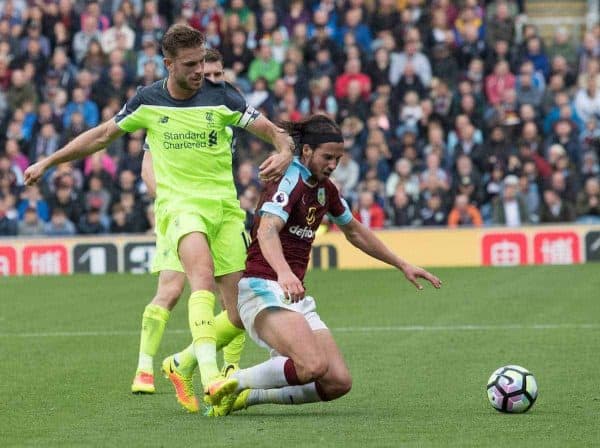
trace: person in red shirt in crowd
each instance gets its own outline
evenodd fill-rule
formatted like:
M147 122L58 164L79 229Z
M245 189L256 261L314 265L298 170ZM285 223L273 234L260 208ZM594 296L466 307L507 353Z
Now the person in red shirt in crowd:
M494 68L493 73L487 76L485 80L485 92L490 104L494 106L499 105L503 97L503 91L514 88L516 84L516 78L510 71L509 64L505 61L499 61Z
M381 229L384 227L385 219L385 213L382 207L375 202L375 198L373 192L365 190L359 193L358 203L357 206L353 212L355 219L371 229Z
M360 82L362 99L368 100L371 93L371 81L369 76L361 72L361 61L357 58L350 58L345 65L345 71L339 76L335 82L335 95L338 99L345 98L348 92L348 84L353 80L357 80Z

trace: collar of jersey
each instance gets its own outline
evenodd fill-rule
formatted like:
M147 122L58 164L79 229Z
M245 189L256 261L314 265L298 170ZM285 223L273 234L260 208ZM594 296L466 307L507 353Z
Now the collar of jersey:
M293 165L295 165L299 170L303 180L304 181L306 182L312 175L310 171L306 166L302 164L299 157L295 156L293 161Z

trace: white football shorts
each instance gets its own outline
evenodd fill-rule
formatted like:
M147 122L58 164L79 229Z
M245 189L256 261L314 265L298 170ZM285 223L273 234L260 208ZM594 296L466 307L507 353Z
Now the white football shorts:
M303 315L313 331L328 329L326 325L321 319L316 310L316 303L313 297L305 295L304 299L296 303L291 303L280 286L276 281L253 277L243 277L239 283L238 303L237 305L239 314L247 332L254 341L259 345L271 350L271 356L278 354L267 343L260 339L255 330L254 323L256 316L263 310L269 308L282 308L297 312Z

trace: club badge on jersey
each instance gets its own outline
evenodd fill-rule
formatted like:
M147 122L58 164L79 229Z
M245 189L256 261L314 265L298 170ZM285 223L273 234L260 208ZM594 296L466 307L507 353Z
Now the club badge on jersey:
M325 188L322 188L322 187L318 189L317 196L317 201L318 201L320 205L325 206L326 200L326 195Z

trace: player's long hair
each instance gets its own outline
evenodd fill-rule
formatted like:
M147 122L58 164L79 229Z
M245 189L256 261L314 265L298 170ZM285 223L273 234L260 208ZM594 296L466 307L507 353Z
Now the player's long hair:
M340 128L334 121L324 114L315 114L304 119L298 122L288 122L290 121L279 122L278 125L286 131L294 140L296 153L300 155L303 144L307 144L314 149L321 143L332 141L330 137L333 135L341 138L342 134Z

